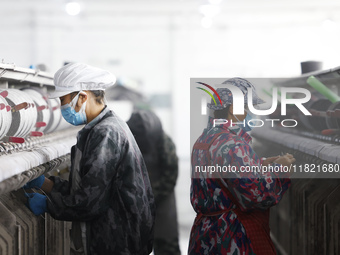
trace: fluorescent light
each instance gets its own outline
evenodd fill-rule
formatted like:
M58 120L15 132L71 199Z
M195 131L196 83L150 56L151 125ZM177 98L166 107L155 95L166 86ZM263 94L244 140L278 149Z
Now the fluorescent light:
M201 5L199 9L202 14L206 17L210 17L211 18L217 15L220 11L220 10L219 6L213 5L209 5L209 4L207 5Z
M209 0L209 3L212 4L216 5L221 3L223 1L221 0Z
M337 27L336 21L335 23L334 21L330 19L327 19L323 21L323 28L326 30L331 31L336 29Z
M81 10L80 5L79 3L75 2L70 2L66 4L65 9L68 15L75 16L79 14Z
M207 29L212 27L213 22L212 18L207 17L203 17L201 21L201 23L202 27Z

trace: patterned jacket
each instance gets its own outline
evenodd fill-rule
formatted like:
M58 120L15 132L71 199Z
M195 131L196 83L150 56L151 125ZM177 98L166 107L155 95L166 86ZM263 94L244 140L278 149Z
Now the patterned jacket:
M192 167L193 175L191 189L191 202L194 209L197 213L210 214L221 211L228 211L216 216L204 216L192 226L189 245L189 254L254 254L250 240L247 236L244 227L240 222L236 214L232 211L236 206L221 187L219 182L215 179L195 175L195 166L206 165L207 159L202 150L194 149L192 153ZM279 178L273 173L248 173L236 172L228 174L228 178L224 175L222 180L227 185L228 189L240 205L240 210L244 212L254 210L265 210L279 202L290 185L290 178ZM252 138L238 126L230 126L226 124L213 126L213 118L209 117L208 127L204 130L202 135L198 138L197 142L204 143L209 143L212 138L217 134L223 132L213 143L209 150L211 161L208 165L235 166L238 170L242 166L260 166L261 161L249 144Z
M85 228L80 229L84 232L86 247L86 255L121 254L147 254L151 252L153 243L154 207L154 199L147 171L142 155L126 123L106 107L98 116L79 131L76 145L71 148L71 166L69 182L56 177L50 177L54 182L54 186L48 200L48 210L55 219L72 221L76 228L80 221Z

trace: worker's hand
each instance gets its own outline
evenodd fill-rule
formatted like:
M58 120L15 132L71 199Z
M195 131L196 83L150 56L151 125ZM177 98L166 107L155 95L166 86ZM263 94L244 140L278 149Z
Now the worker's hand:
M296 160L292 154L288 154L288 153L284 155L279 157L278 159L274 160L274 162L280 164L280 165L290 167Z
M26 193L26 195L28 198L28 208L37 216L46 212L47 210L47 200L46 196L39 193Z
M40 189L42 186L45 180L45 176L43 175L42 175L37 178L33 180L32 180L24 185L23 188L25 189L36 188Z
M262 164L264 165L268 165L272 164L275 160L279 158L281 156L275 156L273 157L269 157L264 160L263 160Z

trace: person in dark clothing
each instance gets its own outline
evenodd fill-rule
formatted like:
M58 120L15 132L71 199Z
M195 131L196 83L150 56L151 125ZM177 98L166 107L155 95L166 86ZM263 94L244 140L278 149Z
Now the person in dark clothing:
M110 254L118 254L125 255L132 254L141 255L151 253L153 246L154 219L155 213L154 199L147 170L142 155L134 138L125 122L106 107L103 101L103 89L113 84L112 75L105 71L82 64L77 63L64 66L56 73L55 78L56 91L53 97L60 97L62 114L66 121L74 125L86 124L84 128L78 132L76 145L71 148L71 167L69 181L63 180L57 177L46 178L42 176L28 183L25 188L41 188L48 196L33 192L29 196L29 207L37 215L46 212L50 213L55 219L72 221L71 242L71 254L101 255Z
M143 155L148 170L153 191L155 197L156 211L155 233L154 244L154 251L155 255L180 255L178 235L177 216L175 194L174 190L178 175L178 158L176 154L176 148L170 137L163 131L161 123L159 119L152 111L148 110L136 109L131 116L127 123L131 130Z
M107 98L116 101L129 101L133 103L134 109L131 115L126 121L133 134L141 151L148 170L153 191L155 197L156 211L155 231L154 240L154 255L181 255L179 245L177 215L175 193L175 187L178 175L178 158L176 154L176 147L172 140L164 131L159 117L151 110L149 105L145 98L138 91L130 89L122 85L118 85L107 90Z

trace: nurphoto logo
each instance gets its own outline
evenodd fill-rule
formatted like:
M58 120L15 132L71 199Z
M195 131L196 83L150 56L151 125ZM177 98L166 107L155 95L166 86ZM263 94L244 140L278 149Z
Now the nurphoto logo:
M256 109L253 104L253 92L252 88L247 88L247 103L248 111L257 116L266 116L275 112L278 106L278 102L280 102L281 116L286 116L287 112L287 105L294 105L306 116L313 115L302 105L311 99L311 94L309 90L303 88L293 87L281 87L279 92L277 87L272 89L272 98L271 107L268 109ZM233 99L233 115L243 115L245 112L245 108L244 95L241 89L233 85L221 84L217 84L218 88L227 88L230 92ZM252 127L261 127L264 125L264 121L271 122L273 127L275 121L281 121L281 126L286 127L295 127L299 123L294 119L264 119L266 120L258 119L250 119L247 124ZM223 104L219 94L212 86L201 82L196 82L206 87L196 87L209 95L216 106L220 104L223 106ZM202 97L201 104L201 115L207 115L207 106L205 98ZM229 120L223 119L214 119L214 125L227 124ZM301 94L301 97L297 98L289 98L288 93ZM233 124L241 124L245 125L245 120L242 122ZM280 101L278 98L278 91L281 95ZM218 100L215 99L214 95L215 95Z

